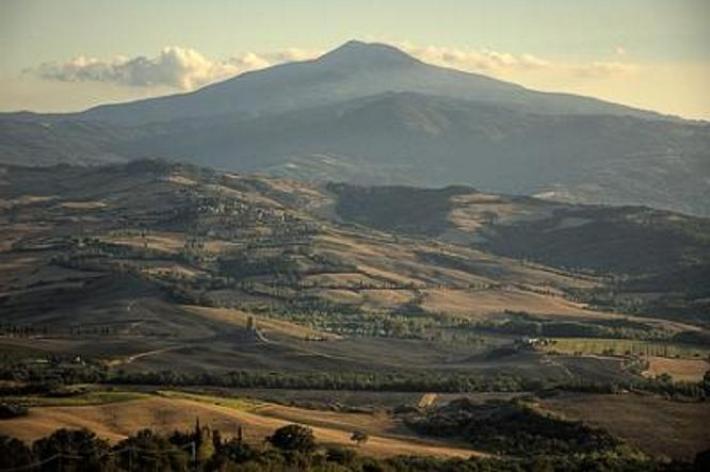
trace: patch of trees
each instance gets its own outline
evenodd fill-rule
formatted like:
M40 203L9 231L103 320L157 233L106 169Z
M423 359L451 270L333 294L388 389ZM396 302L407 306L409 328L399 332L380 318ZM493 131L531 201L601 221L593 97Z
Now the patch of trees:
M636 392L651 393L664 396L668 399L703 401L710 397L710 380L706 379L698 382L673 381L672 377L666 374L653 378L636 378L622 382L595 382L580 378L572 379L555 387L559 390L588 393L613 394L628 392Z
M378 187L362 187L340 183L332 183L326 188L337 195L336 208L337 214L348 221L379 229L416 235L435 236L446 230L449 226L448 215L453 206L451 198L457 195L473 193L472 188L452 186L440 189L424 189L400 186Z
M450 393L493 391L508 392L537 390L555 386L538 380L528 379L513 375L500 374L492 375L427 372L358 372L287 372L247 371L243 370L224 373L205 373L195 374L173 371L165 371L117 372L106 379L107 383L143 385L165 385L180 386L203 385L236 388L263 388L317 390L393 391L402 392L418 392L425 391Z
M107 384L190 386L200 385L234 388L263 388L286 389L420 392L425 391L447 393L484 392L490 391L507 392L534 392L558 390L610 394L632 391L656 393L671 399L694 400L702 401L710 396L710 378L700 382L675 382L667 376L656 378L632 378L625 381L607 382L596 382L581 378L571 378L563 381L528 377L505 373L483 374L431 371L362 372L350 371L311 371L297 372L250 370L223 372L192 373L173 370L130 372L111 370L90 361L82 364L66 364L61 357L46 363L36 364L19 362L0 364L0 380L7 380L21 383L0 386L0 393L7 395L23 395L32 394L49 395L67 385L90 383Z
M687 462L672 462L655 460L644 455L624 450L607 451L601 450L590 453L542 455L529 455L522 457L447 459L423 456L399 456L383 459L359 454L354 449L340 446L324 446L316 443L312 429L298 425L288 425L276 430L263 444L248 444L240 435L226 439L219 432L197 424L195 430L164 435L145 428L113 446L90 431L61 429L29 445L12 437L0 436L0 470L34 470L42 472L159 470L167 472L176 471L252 471L289 472L295 471L332 472L522 472L560 471L571 472L593 471L623 472L690 472L701 469L707 460L707 453L698 454L695 466Z
M252 258L244 256L227 260L221 260L219 264L221 272L233 278L238 279L249 277L265 275L272 275L277 273L286 274L298 271L298 265L294 259L278 256L258 258Z
M28 415L28 410L25 406L13 403L2 402L0 405L0 420L5 419L9 419Z
M52 356L24 361L0 363L0 379L22 383L16 386L0 386L0 393L6 392L10 394L31 393L43 393L51 391L58 386L85 383L101 383L107 381L109 376L107 368L103 365L91 362L85 362L75 363L72 357L52 355Z
M469 441L474 447L498 454L510 454L520 456L608 453L622 450L623 442L602 429L591 427L579 422L565 420L543 412L528 404L515 400L507 402L492 401L485 403L477 403L464 398L425 413L411 417L406 420L408 425L421 434L448 437L462 437Z
M672 340L672 335L668 331L652 327L647 324L625 320L603 320L592 322L564 321L548 321L540 319L525 312L517 312L507 311L506 313L510 318L504 321L487 321L475 323L472 328L491 332L538 337L576 337L642 340Z

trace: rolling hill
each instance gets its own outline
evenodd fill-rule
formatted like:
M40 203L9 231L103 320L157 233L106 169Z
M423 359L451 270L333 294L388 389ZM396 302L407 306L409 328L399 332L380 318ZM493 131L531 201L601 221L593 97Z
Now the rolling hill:
M702 342L705 332L703 270L710 258L705 219L646 209L579 206L481 193L465 186L436 190L399 187L359 187L234 174L161 161L137 161L101 167L2 167L0 190L0 221L5 228L0 255L0 313L5 331L31 334L32 342L11 335L3 339L3 352L76 353L131 371L179 366L186 371L244 368L307 370L436 369L494 374L500 369L524 375L560 378L591 367L602 378L621 376L616 360L556 360L546 364L538 353L509 351L515 325L568 333ZM685 272L690 281L686 289L662 284L663 267ZM626 292L651 299L625 310L619 299ZM609 291L615 294L603 308L593 301ZM252 316L264 330L258 335L247 327ZM639 238L646 237L648 255L639 250Z

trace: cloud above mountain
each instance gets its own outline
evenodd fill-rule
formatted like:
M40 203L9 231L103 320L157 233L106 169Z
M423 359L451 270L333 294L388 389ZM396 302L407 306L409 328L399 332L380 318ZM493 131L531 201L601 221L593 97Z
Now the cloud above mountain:
M617 48L617 57L611 61L594 61L586 63L571 63L547 59L528 53L516 54L484 48L456 48L440 46L416 46L406 42L398 45L401 49L425 62L447 67L497 76L509 76L516 73L525 73L537 71L552 72L569 76L574 76L586 78L604 78L626 74L636 70L636 66L629 62L621 61L618 56L624 56L618 51L623 51L622 47Z
M251 70L261 69L277 63L310 58L318 54L300 49L286 49L263 54L250 52L223 60L211 60L194 49L175 46L162 48L157 56L151 57L141 56L130 58L121 56L108 61L80 56L66 62L47 62L25 72L45 79L66 82L101 82L133 87L167 86L185 90L189 90Z
M310 59L319 56L323 51L294 48L257 53L248 52L220 60L210 59L195 49L176 46L164 47L156 56L118 57L111 60L104 60L80 56L65 62L46 62L25 72L44 79L63 82L96 82L131 87L146 87L165 86L181 90L190 90L249 71L260 69L279 63ZM601 79L623 75L635 71L635 66L619 54L611 61L595 61L587 63L568 63L555 61L528 53L518 54L488 49L435 46L416 46L406 42L397 44L402 50L428 63L515 80L516 74L547 73L587 79Z
M461 69L478 71L482 72L503 69L527 69L542 68L550 66L550 62L530 54L515 55L507 52L500 52L488 49L468 49L434 46L417 47L405 44L401 47L407 52L425 62Z

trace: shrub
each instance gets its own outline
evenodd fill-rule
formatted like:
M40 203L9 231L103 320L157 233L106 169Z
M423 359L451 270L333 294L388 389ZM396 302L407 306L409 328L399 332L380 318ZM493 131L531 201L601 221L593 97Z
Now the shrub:
M290 451L311 452L316 448L315 438L313 432L310 428L295 424L291 424L280 428L275 431L272 436L266 439L274 446L280 449Z
M16 404L8 403L0 403L0 419L9 419L28 415L28 409L24 406Z

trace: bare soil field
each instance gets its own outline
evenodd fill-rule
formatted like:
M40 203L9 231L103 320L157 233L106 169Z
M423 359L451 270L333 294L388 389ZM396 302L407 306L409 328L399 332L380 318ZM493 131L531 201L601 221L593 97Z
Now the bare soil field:
M704 359L685 359L669 358L654 356L649 356L648 359L649 366L647 370L642 373L646 376L653 377L666 373L672 376L675 381L692 381L696 382L701 380L706 372L710 370L710 362Z

